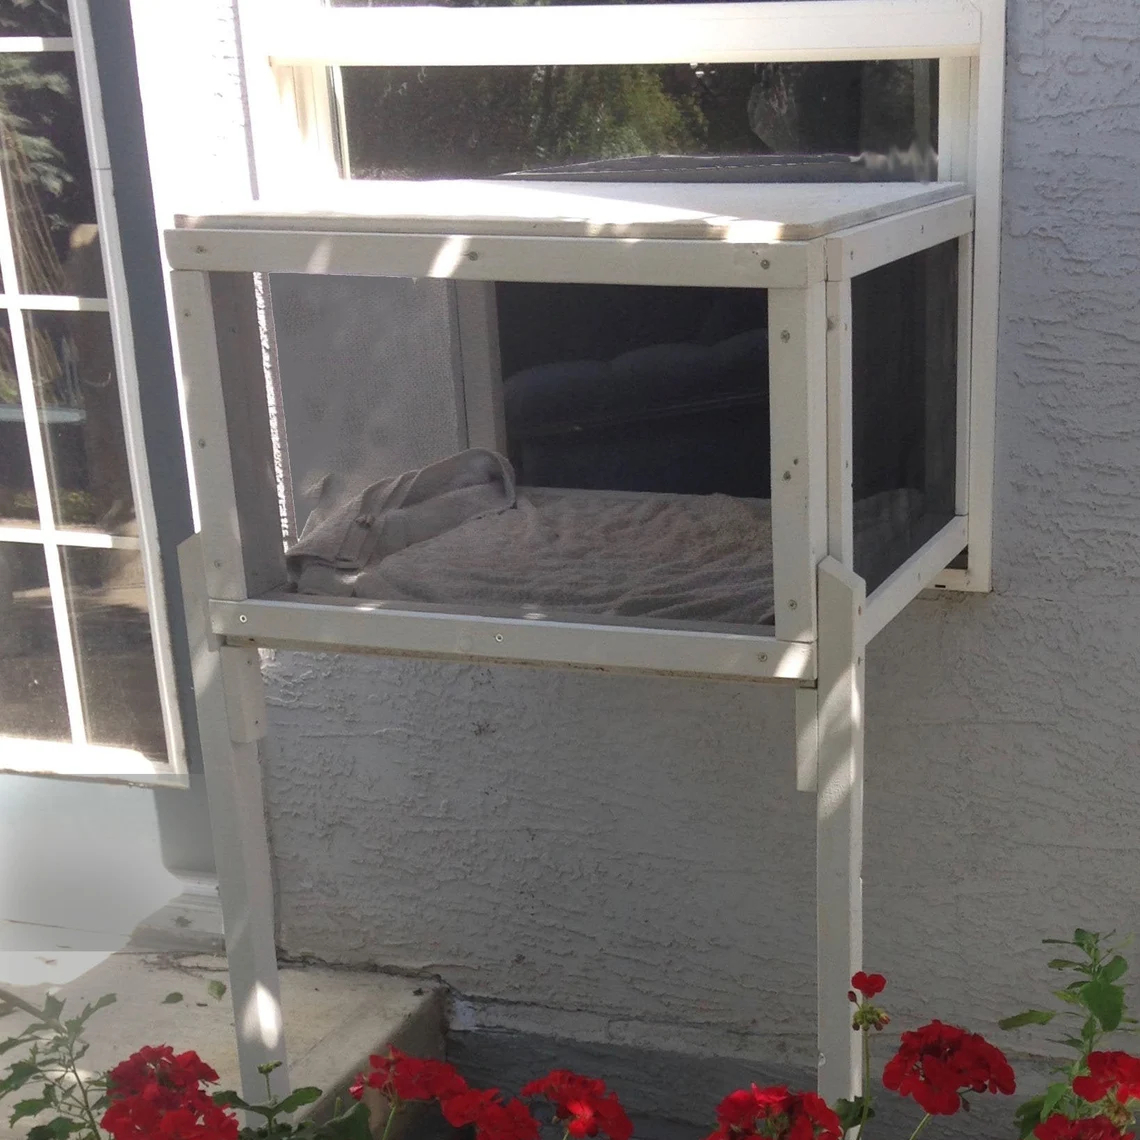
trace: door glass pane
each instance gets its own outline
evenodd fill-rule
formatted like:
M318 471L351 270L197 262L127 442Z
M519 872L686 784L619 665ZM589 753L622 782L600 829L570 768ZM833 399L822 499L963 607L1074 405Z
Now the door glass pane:
M852 282L854 567L872 590L950 521L955 512L957 381L958 242L953 240L856 277Z
M29 345L58 526L91 527L106 533L135 533L133 504L108 315L94 312L40 312L27 315Z
M68 740L70 734L58 647L43 549L37 545L21 543L0 543L0 735L46 740Z
M0 7L0 36L70 36L70 25L66 0L6 0Z
M0 522L7 524L15 522L33 523L38 521L38 512L36 504L23 410L21 404L7 314L0 312Z
M350 177L364 179L516 176L637 180L792 181L856 181L921 180L934 176L937 62L921 60L880 62L408 68L346 67L342 71Z
M72 624L88 738L91 743L136 749L153 759L165 760L165 744L141 558L137 551L61 547L68 608Z
M0 167L7 197L20 289L27 293L101 297L105 295L94 202L74 58L70 53L49 52L32 54L0 53Z

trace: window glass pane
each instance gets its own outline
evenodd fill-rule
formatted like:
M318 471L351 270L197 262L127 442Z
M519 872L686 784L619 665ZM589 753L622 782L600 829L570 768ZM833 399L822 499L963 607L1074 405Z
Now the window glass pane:
M55 628L43 550L38 545L21 543L0 543L0 735L46 740L71 739Z
M499 175L657 180L778 181L869 181L926 179L934 172L936 69L934 60L792 64L732 64L406 68L356 67L342 68L349 171L352 178L489 177Z
M88 738L91 743L136 749L153 759L165 760L165 744L141 559L137 551L62 547L62 555L67 601L72 622Z
M958 243L951 241L856 277L852 282L853 352L853 467L855 568L872 590L954 516L955 508L957 366Z
M0 53L0 163L12 224L19 288L26 293L57 294L101 297L105 295L93 195L74 58L69 52L32 54Z
M6 313L0 313L0 523L37 522L39 517L35 498L25 425L14 361L8 317Z
M134 513L108 314L92 312L39 312L26 316L29 344L58 525L93 527L105 533L134 533Z
M66 0L6 0L0 8L0 36L70 36L70 25Z

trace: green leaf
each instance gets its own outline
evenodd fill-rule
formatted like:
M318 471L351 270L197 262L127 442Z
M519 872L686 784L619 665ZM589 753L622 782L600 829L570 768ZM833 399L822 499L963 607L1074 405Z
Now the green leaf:
M368 1108L364 1103L358 1102L348 1111L325 1122L321 1132L328 1140L371 1140Z
M1069 1091L1069 1084L1065 1082L1058 1082L1047 1086L1040 1112L1041 1119L1046 1119L1051 1115Z
M1123 974L1127 972L1128 966L1126 960L1119 955L1115 955L1102 970L1100 976L1106 981L1111 983L1117 981Z
M227 985L219 980L211 980L207 986L207 991L210 996L216 1000L221 1000L225 995L227 991Z
M841 1098L836 1102L835 1110L843 1126L843 1131L847 1132L858 1126L863 1116L864 1099L861 1094L852 1099ZM873 1108L868 1110L868 1120L875 1116Z
M1047 964L1048 968L1057 970L1074 968L1081 969L1083 964L1073 960L1061 958L1056 958L1051 960Z
M29 1060L23 1060L15 1063L9 1067L8 1076L0 1082L0 1098L5 1096L21 1088L33 1078L39 1075L39 1066L36 1062Z
M1095 1017L1106 1032L1112 1032L1119 1027L1124 1007L1124 988L1098 977L1085 985L1081 992L1082 1002Z
M24 1034L17 1037L8 1038L0 1043L0 1055L5 1053L18 1046L26 1044L32 1039L31 1035Z
M64 1007L64 1001L59 999L53 995L48 994L45 1000L42 1016L45 1021L58 1021L59 1015L62 1011Z
M1026 1101L1016 1110L1015 1114L1019 1127L1019 1140L1023 1140L1031 1134L1033 1130L1041 1121L1045 1097L1041 1095Z
M81 1131L85 1126L78 1122L59 1117L49 1123L33 1127L28 1134L28 1140L62 1140L74 1132Z
M1028 1010L1011 1017L998 1021L1000 1029L1007 1030L1018 1028L1032 1024L1046 1025L1056 1016L1055 1011Z
M9 1118L9 1125L13 1127L18 1120L38 1115L54 1106L51 1099L42 1096L37 1098L20 1101L13 1106L13 1111Z
M289 1114L304 1106L312 1103L319 1099L323 1092L319 1087L307 1086L293 1091L276 1106L278 1112L282 1114Z
M113 993L108 993L103 995L93 1004L86 1005L80 1017L80 1021L84 1022L95 1013L113 1004L117 1001L117 995Z
M257 1072L262 1075L269 1075L284 1063L280 1060L277 1060L257 1065Z
M224 1090L213 1093L212 1098L214 1104L220 1107L236 1107L245 1110L250 1110L251 1106L234 1090Z
M1067 989L1052 991L1055 997L1069 1004L1080 1004L1080 996L1073 990L1066 988Z
M1072 940L1066 939L1047 938L1042 940L1042 944L1065 945L1072 945L1076 944Z
M1079 928L1074 931L1073 939L1073 943L1079 947L1091 956L1095 953L1100 936L1098 934Z
M161 1004L174 1004L181 1003L184 999L182 992L173 991L165 996Z

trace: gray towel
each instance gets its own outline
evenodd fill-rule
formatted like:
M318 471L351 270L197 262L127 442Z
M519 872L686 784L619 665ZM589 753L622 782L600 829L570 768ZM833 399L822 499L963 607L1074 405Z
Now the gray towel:
M360 485L347 483L341 475L329 474L320 483L318 500L298 541L285 553L291 581L300 592L352 595L356 577L369 563L449 531L469 521L509 509L515 505L515 475L507 459L486 449L470 449L418 470Z

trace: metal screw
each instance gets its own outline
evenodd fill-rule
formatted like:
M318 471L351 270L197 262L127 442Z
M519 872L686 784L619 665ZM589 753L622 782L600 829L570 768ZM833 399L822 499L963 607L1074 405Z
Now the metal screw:
M248 619L247 615L243 614L240 614L238 619L240 623L247 623Z
M502 634L496 634L495 637L496 642L502 642L504 639Z
M761 653L757 656L760 662L766 662L768 659L768 655L765 653Z
M476 261L479 256L478 252L474 251L469 251L466 256L471 261Z
M761 262L761 268L765 270L770 269L770 260L764 258Z
M791 338L791 333L787 330L783 330L780 335L782 341L785 343L789 342Z
M203 245L199 245L195 247L195 253L203 254L207 252L207 247Z
M223 563L219 560L215 560L213 564L215 568L221 568Z
M782 477L784 481L790 481L792 477L790 471L785 471Z
M788 605L790 610L794 610L798 608L798 602L794 599L789 601Z

